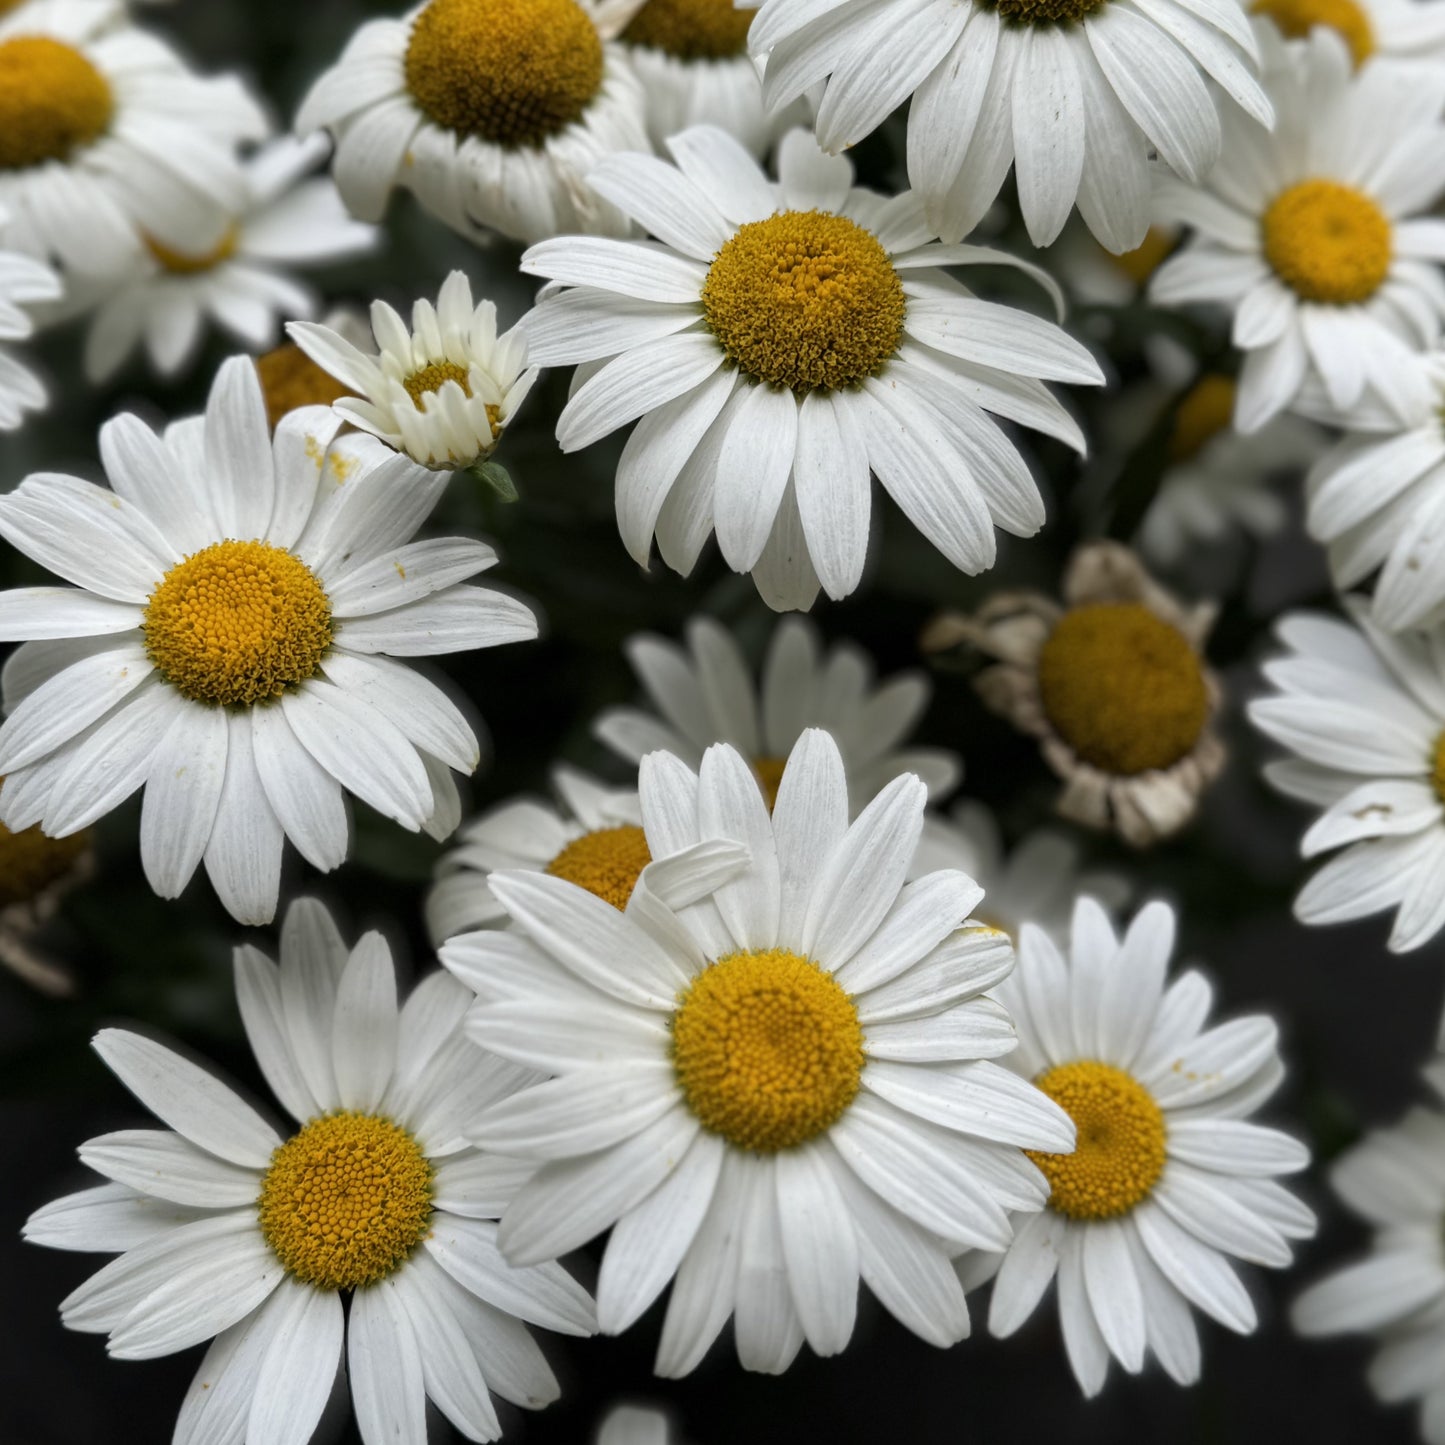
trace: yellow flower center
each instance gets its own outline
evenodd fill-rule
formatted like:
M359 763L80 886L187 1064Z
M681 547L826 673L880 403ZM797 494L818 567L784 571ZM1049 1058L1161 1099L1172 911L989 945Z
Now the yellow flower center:
M190 699L203 703L249 706L279 696L314 675L332 640L331 605L320 583L306 565L286 551L261 541L225 540L191 555L166 573L149 600L142 625L147 652L165 680Z
M775 808L778 793L787 760L780 757L764 756L752 760L752 768L759 782L770 812Z
M31 901L72 869L90 845L90 834L87 830L61 839L47 837L37 825L17 833L0 824L0 908Z
M148 234L143 234L142 239L151 256L168 272L179 275L191 275L207 271L234 255L239 239L239 228L232 224L215 247L204 253L186 253L171 248Z
M1210 373L1203 376L1180 402L1175 413L1168 449L1170 461L1181 462L1196 456L1211 439L1231 426L1237 387L1234 380L1223 375Z
M877 372L895 351L902 335L905 306L903 286L884 248L870 232L845 217L817 211L790 211L744 225L725 243L711 265L701 294L705 318L730 360L751 377L798 392L850 387Z
M1175 247L1177 238L1168 231L1157 227L1151 227L1140 245L1134 249L1120 254L1105 252L1111 262L1134 282L1136 286L1143 287Z
M1068 1114L1077 1127L1077 1146L1072 1155L1025 1151L1051 1184L1049 1207L1075 1220L1103 1220L1126 1214L1147 1197L1163 1170L1166 1157L1166 1127L1161 1109L1145 1088L1126 1072L1096 1061L1080 1061L1053 1067L1033 1082Z
M589 832L567 844L548 864L545 871L579 886L621 910L625 909L641 871L650 863L651 857L643 829L635 825L623 825Z
M82 53L70 46L47 36L22 35L0 42L0 169L24 169L52 160L66 161L74 150L95 140L106 132L114 113L114 99L108 82Z
M1265 257L1281 280L1306 301L1343 305L1356 304L1369 299L1386 279L1392 259L1392 233L1390 223L1374 200L1352 187L1324 179L1309 179L1286 188L1270 203L1261 220Z
M259 1213L262 1234L285 1269L300 1281L327 1290L352 1289L377 1282L398 1268L427 1233L432 1211L432 1169L417 1143L408 1133L385 1118L342 1111L312 1120L276 1150L262 1184Z
M404 63L406 85L420 107L437 125L505 147L537 146L579 119L603 82L602 44L593 21L574 0L432 0L413 25Z
M469 399L472 395L468 369L448 361L430 363L406 376L401 383L416 405L420 407L423 395L436 393L446 381L455 381Z
M1107 0L992 0L993 7L1005 21L1017 24L1036 25L1068 24L1086 18L1102 8Z
M1442 803L1445 803L1445 731L1441 732L1435 743L1431 766L1431 780L1435 793Z
M845 1111L857 1093L865 1060L863 1032L852 1000L830 974L805 957L781 949L727 954L700 973L682 994L672 1022L674 1061L679 1083L688 1104L703 1126L741 1149L769 1153L802 1144L828 1129Z
M1314 26L1325 26L1338 32L1348 44L1357 68L1376 50L1374 34L1366 11L1353 0L1255 0L1250 7L1252 13L1267 16L1288 39L1306 38Z
M269 424L273 431L287 413L303 406L330 405L339 398L350 394L347 387L315 362L293 343L286 343L257 358L255 362L266 407Z
M734 8L731 0L646 0L620 37L628 43L660 50L686 61L726 59L743 55L753 12Z
M1106 772L1125 776L1171 766L1192 750L1208 718L1209 700L1200 658L1183 633L1136 602L1102 602L1080 606L1064 614L1044 644L1038 660L1038 681L1043 709L1055 729L1081 759Z

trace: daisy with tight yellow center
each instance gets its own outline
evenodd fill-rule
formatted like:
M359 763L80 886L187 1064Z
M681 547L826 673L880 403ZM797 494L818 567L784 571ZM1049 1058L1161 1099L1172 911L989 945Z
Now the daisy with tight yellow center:
M162 248L189 255L213 249L223 238L226 214L242 202L246 184L234 154L239 143L263 139L268 127L260 109L232 76L211 80L196 76L157 36L139 33L109 4L75 5L63 0L35 0L0 8L0 211L10 212L8 243L29 256L57 259L68 278L111 285L134 264L138 234L152 236Z
M1265 83L1281 121L1272 134L1241 119L1226 117L1224 154L1217 168L1196 185L1165 176L1158 192L1157 215L1193 227L1195 236L1158 270L1149 291L1156 305L1214 302L1233 314L1233 343L1243 352L1234 417L1239 431L1252 433L1288 407L1334 416L1363 403L1400 415L1419 388L1411 374L1415 352L1437 341L1445 305L1434 275L1445 245L1428 213L1445 180L1436 176L1430 159L1445 141L1435 97L1436 66L1368 65L1354 72L1349 47L1339 31L1321 23L1304 42L1287 47L1262 27L1266 56ZM1391 135L1387 159L1370 138ZM1445 22L1432 22L1445 40Z
M1063 606L1040 594L1014 591L990 599L975 615L941 614L924 631L923 646L934 651L964 643L995 660L974 678L977 691L988 706L1040 741L1044 758L1065 783L1056 806L1062 815L1092 827L1108 828L1135 846L1148 846L1184 827L1193 816L1204 788L1221 769L1225 753L1210 724L1219 704L1219 687L1202 654L1214 610L1212 604L1180 605L1152 580L1132 552L1116 543L1091 543L1077 550L1063 577Z
M857 588L867 554L874 474L905 514L950 562L971 575L993 565L996 528L1027 537L1043 523L1043 504L1022 457L989 413L1021 421L1082 447L1078 429L1036 380L1097 383L1103 379L1090 355L1051 322L974 297L940 268L986 261L1018 265L1059 293L1035 268L984 248L945 248L934 242L919 199L907 192L882 206L877 195L854 188L851 163L822 153L810 133L791 130L778 146L778 181L770 181L734 138L711 126L695 126L667 139L672 167L649 156L612 156L589 173L588 184L654 236L657 243L561 237L530 247L521 268L559 286L522 323L535 364L585 366L556 425L563 451L577 450L636 420L615 475L619 529L632 558L647 567L655 535L664 562L686 576L712 531L730 568L751 574L763 599L776 610L806 610L821 590L838 600Z
M485 1048L550 1077L477 1115L468 1133L477 1144L523 1160L532 1171L503 1216L498 1242L518 1265L557 1257L610 1228L598 1281L599 1324L608 1333L630 1327L672 1281L657 1359L659 1374L683 1376L699 1363L731 1316L743 1367L779 1374L806 1340L819 1355L840 1352L852 1336L860 1278L907 1328L942 1347L967 1333L967 1310L949 1257L965 1245L1002 1249L1015 1216L1040 1208L1048 1187L1023 1150L1068 1150L1074 1137L1064 1112L1030 1084L990 1061L1014 1047L1011 1021L987 993L1012 967L1009 939L969 917L982 893L965 874L943 868L907 882L922 827L927 790L916 776L896 777L853 821L840 750L826 732L806 730L791 751L771 814L745 757L723 744L708 749L696 774L671 754L654 751L641 766L640 808L649 856L624 910L549 872L496 872L489 883L512 925L460 935L442 947L442 962L478 995L467 1030Z
M255 365L237 357L220 368L204 417L178 422L160 439L133 415L116 418L102 430L101 449L113 490L55 474L28 478L0 501L0 535L72 585L0 592L0 636L8 640L96 639L82 654L34 645L27 667L7 672L9 717L0 732L0 823L65 837L89 825L143 786L139 850L148 879L162 897L178 896L202 862L224 904L243 922L266 923L274 912L286 837L318 868L329 871L345 860L349 841L344 793L350 791L404 827L446 837L460 818L453 772L474 769L480 749L470 726L440 688L395 660L535 636L532 612L509 596L461 582L496 562L491 548L462 539L409 540L434 508L446 479L366 439L339 489L321 485L339 418L323 407L292 410L271 433Z
M855 812L896 776L909 771L924 780L935 803L953 790L963 770L956 752L913 744L910 735L931 702L931 685L925 672L909 669L878 681L871 657L847 638L827 645L810 619L787 617L774 628L756 670L738 641L715 619L697 615L688 621L682 644L651 634L636 634L623 647L652 708L620 707L607 710L593 724L596 737L633 765L660 747L695 767L713 742L729 743L747 759L770 811L774 807L788 756L804 729L818 726L831 732L842 753Z
M510 419L522 405L537 376L519 327L498 335L496 307L489 299L473 305L470 281L463 271L451 271L434 304L424 297L414 303L410 331L392 306L378 299L371 307L371 322L378 352L368 353L333 326L298 321L287 328L293 340L317 364L342 383L346 392L334 403L338 415L428 467L447 471L478 465L492 455Z
M176 1439L201 1440L238 1429L250 1440L309 1439L327 1404L345 1352L361 1438L425 1440L428 1398L467 1439L495 1439L501 1432L492 1395L535 1409L558 1397L558 1385L525 1324L583 1336L595 1328L592 1300L558 1264L510 1269L496 1249L496 1199L517 1169L468 1147L460 1135L471 1113L505 1097L530 1076L475 1049L463 1032L470 995L445 973L432 972L399 1007L392 958L380 934L366 934L349 950L325 907L304 898L287 911L278 965L251 945L236 950L235 976L242 1019L260 1070L297 1127L285 1139L219 1077L150 1038L116 1028L100 1032L94 1046L113 1072L169 1129L120 1131L83 1143L79 1157L108 1182L44 1206L24 1226L29 1241L58 1248L115 1251L120 1256L63 1300L61 1318L72 1329L106 1334L113 1358L146 1360L212 1341L180 1408Z
M432 940L438 945L455 934L506 923L506 911L491 891L487 877L496 870L524 869L543 872L580 887L621 911L626 908L638 878L651 860L634 789L612 789L576 769L559 765L550 778L556 802L534 797L514 797L463 826L456 844L438 863L436 881L426 900L425 913Z
M1065 1351L1081 1390L1090 1397L1102 1389L1111 1358L1136 1374L1150 1351L1176 1383L1192 1384L1200 1374L1200 1348L1190 1305L1242 1334L1255 1327L1254 1306L1230 1263L1234 1259L1277 1267L1290 1263L1291 1241L1314 1233L1314 1215L1274 1180L1308 1165L1308 1151L1289 1135L1247 1121L1283 1079L1273 1021L1256 1015L1207 1028L1212 989L1192 970L1166 984L1176 920L1168 905L1150 903L1119 937L1101 906L1085 896L1075 906L1067 947L1062 951L1038 926L1022 926L1017 969L998 991L1017 1023L1020 1047L1007 1061L1069 1115L1078 1133L1073 1154L1029 1153L1050 1186L1046 1210L1022 1222L1010 1247L994 1260L968 1255L957 1262L962 1276L976 1283L994 1272L989 1327L995 1336L1009 1336L1027 1320L1055 1279Z
M335 66L316 82L297 116L301 134L325 126L337 140L335 176L354 215L378 221L395 185L410 189L425 208L459 232L477 241L497 232L523 242L573 229L602 234L624 234L628 226L620 212L589 197L581 180L594 162L615 151L648 149L643 92L614 38L636 10L635 0L430 0L399 20L373 20L360 27Z
M274 347L283 319L314 316L320 299L297 273L374 251L380 237L376 228L349 217L330 178L312 174L330 152L324 136L302 141L284 135L269 142L242 164L244 191L240 206L223 212L221 233L203 244L180 245L142 228L124 277L84 288L75 299L94 308L86 339L85 364L88 378L98 384L112 380L139 350L162 377L182 374L194 361L210 329L219 330L248 351Z
M1440 625L1395 635L1386 631L1367 598L1354 593L1344 598L1345 619L1306 613L1286 613L1276 628L1285 653L1264 663L1263 675L1274 691L1249 703L1249 721L1290 754L1265 766L1265 777L1278 789L1318 813L1299 843L1302 857L1312 860L1333 852L1299 891L1294 906L1295 917L1309 925L1328 925L1381 912L1393 914L1387 946L1392 954L1413 951L1436 939L1445 923L1445 904L1439 884L1441 859L1445 857L1445 641Z
M641 83L646 99L648 132L654 147L661 150L667 138L693 125L710 124L727 131L754 156L763 157L780 135L809 118L805 101L770 109L764 103L759 66L748 55L747 36L753 16L749 10L736 8L729 0L645 0L618 37Z

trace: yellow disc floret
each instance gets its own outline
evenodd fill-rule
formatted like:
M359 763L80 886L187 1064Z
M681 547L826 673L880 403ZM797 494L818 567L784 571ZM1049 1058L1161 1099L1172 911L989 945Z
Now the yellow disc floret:
M1351 0L1255 0L1250 7L1252 13L1267 16L1288 39L1304 39L1315 26L1323 26L1333 29L1346 40L1357 68L1363 64L1375 51L1375 39L1369 18L1363 7Z
M1006 22L1027 25L1044 25L1067 24L1085 19L1102 8L1107 0L993 0L993 7Z
M620 910L625 909L641 871L650 863L651 857L643 829L635 825L624 825L591 831L567 844L547 865L545 872L576 884Z
M286 414L300 407L315 405L329 406L338 399L350 394L348 387L316 363L294 343L286 343L257 358L255 362L267 411L268 421L273 431Z
M188 698L205 703L248 706L279 696L314 675L332 640L331 605L319 581L305 564L286 551L263 542L225 540L193 554L167 572L148 602L142 626L146 649L163 678Z
M1219 374L1210 373L1202 376L1180 402L1176 410L1168 446L1170 461L1180 462L1196 456L1208 442L1231 425L1237 386L1233 379Z
M1431 762L1431 781L1437 798L1445 804L1445 730L1436 739Z
M728 59L746 54L746 40L754 11L735 9L731 0L647 0L621 35L626 43L653 48L687 61Z
M1105 602L1082 605L1064 614L1042 647L1038 663L1038 681L1043 709L1055 729L1080 758L1107 773L1127 775L1171 766L1191 751L1209 715L1209 696L1199 655L1181 632L1137 602Z
M1070 1116L1077 1128L1077 1146L1072 1155L1025 1151L1051 1183L1049 1207L1075 1220L1107 1220L1128 1213L1147 1197L1161 1175L1166 1160L1166 1130L1162 1111L1147 1090L1126 1072L1101 1062L1083 1061L1055 1066L1033 1082Z
M739 227L712 262L701 294L706 321L731 361L750 377L797 392L850 387L878 371L897 349L902 333L906 300L901 281L882 245L871 233L848 218L820 211L788 211Z
M770 812L775 806L787 758L764 756L752 759L752 768L759 782Z
M502 146L537 146L579 119L603 82L602 44L593 21L574 0L432 0L413 25L404 63L406 85L419 106L437 125Z
M420 406L423 395L436 393L447 381L455 381L469 399L473 394L467 369L452 361L431 362L406 376L401 383L416 405Z
M29 902L72 870L90 845L90 833L85 831L63 838L49 838L36 826L16 833L0 824L0 908Z
M101 137L110 125L115 104L109 83L80 51L48 36L22 35L0 42L0 169L23 169L53 160L66 161L74 150Z
M703 1126L739 1148L759 1152L773 1152L802 1144L831 1127L856 1097L865 1060L863 1033L853 1001L833 977L807 958L783 949L733 953L708 966L684 991L672 1023L675 1070L686 1101Z
M1387 218L1373 198L1354 188L1328 179L1309 179L1291 186L1277 195L1264 212L1261 225L1265 257L1279 278L1305 301L1338 305L1358 304L1371 298L1386 278L1392 261L1392 230Z
M327 1290L353 1289L378 1282L402 1264L427 1232L432 1212L432 1169L417 1143L407 1132L385 1118L342 1111L313 1120L276 1150L262 1184L259 1211L261 1232L283 1267L299 1281Z

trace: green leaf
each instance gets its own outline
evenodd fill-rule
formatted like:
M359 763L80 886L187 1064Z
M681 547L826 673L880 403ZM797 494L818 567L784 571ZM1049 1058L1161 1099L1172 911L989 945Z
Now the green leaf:
M493 491L502 502L510 503L518 500L518 491L508 471L500 464L493 460L475 462L468 470L475 479Z

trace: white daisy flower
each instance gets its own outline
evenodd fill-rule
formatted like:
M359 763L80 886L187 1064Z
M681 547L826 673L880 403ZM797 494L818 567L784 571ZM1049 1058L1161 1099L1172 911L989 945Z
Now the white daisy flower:
M962 776L962 761L954 750L905 744L932 699L931 679L921 669L895 674L877 686L873 661L860 646L846 639L826 648L816 626L807 618L788 617L774 626L758 679L733 635L713 619L700 615L687 622L685 648L652 633L634 635L623 647L656 712L623 706L604 711L593 725L594 734L628 762L638 763L653 750L669 751L694 768L712 743L726 742L747 758L770 806L775 799L786 759L804 730L817 726L829 731L843 755L855 813L892 779L909 772L923 779L934 802L949 794Z
M132 255L136 227L172 248L199 250L215 245L225 230L224 211L243 205L245 180L231 153L237 141L263 139L266 122L255 102L232 76L211 80L195 77L162 41L125 23L125 10L111 0L34 0L0 17L0 207L11 211L10 243L37 257L57 257L65 269L92 275L114 272Z
M1422 385L1390 399L1392 404L1342 416L1344 423L1361 429L1341 441L1317 462L1308 476L1306 523L1311 536L1327 546L1332 576L1338 589L1354 587L1379 569L1373 600L1373 619L1388 632L1433 625L1445 618L1445 582L1441 559L1442 533L1445 529L1445 353L1438 350L1418 359Z
M914 194L888 198L853 187L851 163L821 154L810 134L794 130L780 142L778 183L771 183L736 141L713 127L695 127L667 141L677 167L640 155L610 157L589 174L590 185L634 216L663 244L563 236L530 248L521 269L565 285L523 320L534 361L543 366L581 363L556 433L564 451L576 450L641 417L622 454L616 482L619 528L630 555L646 567L654 531L666 564L687 575L712 529L731 569L751 573L766 603L778 610L807 609L821 587L836 600L857 588L866 557L871 511L870 469L923 534L955 565L970 575L993 565L996 527L1031 536L1045 520L1042 500L1023 458L986 411L1026 423L1084 449L1080 431L1039 380L1100 384L1103 376L1087 351L1053 324L1013 308L979 300L939 267L987 262L1015 264L1048 282L1036 269L985 248L937 246Z
M1031 922L1059 939L1066 933L1077 898L1087 893L1112 911L1124 905L1133 889L1129 878L1113 870L1083 868L1082 851L1076 841L1058 829L1040 828L1025 835L1012 849L1007 849L996 817L983 803L960 799L946 816L928 815L913 866L914 875L949 867L969 875L984 890L986 902L978 912L979 919L1017 939L1022 924Z
M32 640L9 658L3 677L8 719L0 730L0 823L64 836L83 828L144 786L139 847L147 878L161 897L177 897L202 861L225 906L242 922L265 923L275 911L285 837L319 870L337 868L348 851L347 790L405 827L448 835L461 811L450 769L471 773L480 758L476 736L457 708L437 686L398 660L535 637L537 621L525 605L504 594L461 583L497 560L482 543L456 538L411 542L448 480L395 455L347 462L344 486L322 485L327 448L340 419L320 408L290 413L271 438L253 363L235 357L218 372L204 418L175 424L163 444L136 416L123 414L101 429L101 453L113 490L59 474L34 474L0 500L0 537L76 587L32 587L0 593L0 640Z
M1062 579L1063 604L1033 591L997 592L972 616L943 612L928 625L922 643L931 652L964 643L997 660L975 676L974 686L987 706L1039 741L1045 760L1064 782L1056 806L1062 816L1091 827L1111 830L1135 847L1147 847L1175 834L1193 819L1205 789L1223 767L1225 752L1212 724L1221 700L1218 682L1202 653L1216 611L1213 603L1181 604L1157 584L1128 549L1111 542L1094 542L1077 549Z
M435 306L423 297L414 303L410 332L393 307L378 299L371 307L372 328L380 355L369 355L333 328L308 322L290 323L287 333L316 363L361 395L343 397L334 404L338 415L426 466L447 470L473 465L489 456L537 378L538 368L528 365L527 344L518 327L498 336L495 304L485 299L474 307L467 273L456 269L443 284Z
M1333 29L1344 39L1356 68L1375 56L1393 61L1445 65L1445 15L1436 6L1414 0L1253 0L1248 7L1253 14L1267 17L1284 36L1294 39L1305 39L1314 27Z
M624 215L588 191L581 180L596 160L615 151L648 150L643 92L614 37L636 8L636 0L431 0L398 20L370 20L355 33L337 64L317 79L296 118L301 133L325 126L337 137L334 178L351 211L367 221L380 220L394 185L403 185L446 224L477 241L494 232L525 242L570 231L620 235L630 230Z
M640 805L635 789L613 789L572 768L558 766L551 777L559 805L527 796L507 801L465 826L458 836L458 843L438 864L438 879L426 898L425 911L429 931L435 945L463 932L507 922L507 910L491 891L487 879L493 871L524 869L563 878L624 910L641 873L651 859L641 821Z
M466 1121L535 1076L476 1050L464 1034L467 992L444 973L425 978L399 1008L391 953L380 933L366 933L349 952L326 909L303 899L287 910L279 967L253 946L236 949L235 973L242 1018L259 1068L296 1127L278 1129L214 1073L142 1034L110 1027L97 1034L94 1047L119 1080L169 1128L124 1130L89 1140L78 1154L109 1182L45 1205L24 1226L27 1239L53 1248L122 1253L62 1301L61 1318L74 1330L104 1334L113 1359L152 1359L212 1341L182 1403L172 1445L220 1441L306 1442L317 1426L345 1357L353 1407L363 1440L425 1445L428 1400L469 1440L494 1440L502 1432L490 1394L536 1409L559 1396L557 1382L523 1322L578 1336L594 1331L592 1300L559 1265L513 1268L499 1255L495 1220L518 1175L515 1162L477 1153L461 1136Z
M1237 387L1236 379L1214 371L1199 374L1177 404L1167 443L1167 464L1161 473L1158 488L1138 531L1138 547L1143 554L1158 565L1174 566L1200 545L1213 545L1242 532L1257 538L1272 536L1283 527L1288 514L1284 499L1268 485L1281 470L1302 468L1320 452L1324 438L1314 426L1297 416L1277 415L1247 438L1233 424Z
M1139 247L1148 229L1153 154L1188 180L1201 181L1221 154L1221 119L1210 79L1236 104L1223 106L1228 121L1246 114L1269 126L1274 112L1254 76L1258 54L1247 18L1238 5L1149 0L1125 4L1089 0L914 0L764 0L748 39L755 55L769 54L764 97L777 104L827 77L817 114L817 137L833 153L859 142L911 95L906 149L910 182L924 200L932 232L955 243L983 219L1013 165L1024 222L1036 247L1054 241L1075 205L1090 229L1111 252Z
M523 872L493 874L491 885L514 924L450 940L442 961L480 995L467 1029L485 1047L556 1076L475 1117L469 1135L482 1146L531 1159L537 1169L504 1213L498 1242L516 1263L554 1258L610 1228L598 1283L599 1327L610 1334L628 1328L673 1281L656 1364L662 1376L683 1376L699 1364L731 1315L744 1368L781 1373L806 1340L820 1356L841 1352L852 1336L859 1278L904 1325L943 1347L968 1333L967 1307L949 1259L963 1247L1005 1248L1011 1212L1037 1209L1047 1186L1021 1149L1071 1149L1074 1135L1061 1110L993 1059L1014 1047L1009 1017L985 994L1012 966L1007 936L967 920L982 891L956 871L904 882L921 829L927 792L917 777L896 778L850 826L843 762L829 735L810 729L793 750L771 818L744 757L723 744L708 750L697 775L670 754L652 754L641 769L642 812L652 857L624 913L563 879Z
M1117 254L1104 248L1080 221L1068 224L1050 252L1051 267L1071 296L1081 304L1091 306L1123 307L1132 303L1141 296L1153 274L1179 243L1177 228L1150 226L1139 246Z
M1282 1267L1292 1259L1290 1242L1314 1233L1314 1215L1272 1177L1306 1168L1309 1151L1293 1137L1246 1121L1283 1080L1275 1023L1260 1015L1205 1028L1213 991L1201 974L1189 970L1164 987L1174 943L1175 914L1161 902L1142 908L1120 940L1100 905L1085 897L1076 904L1067 958L1041 928L1023 927L1016 972L998 990L1017 1021L1020 1049L1007 1062L1068 1113L1078 1129L1078 1149L1069 1155L1030 1154L1052 1186L1046 1210L1022 1222L998 1265L988 1317L991 1334L1010 1336L1030 1317L1056 1275L1061 1326L1068 1360L1085 1396L1101 1390L1112 1355L1130 1374L1140 1371L1147 1348L1176 1382L1189 1385L1200 1377L1200 1345L1190 1305L1241 1334L1255 1328L1255 1309L1230 1260ZM959 1262L976 1279L981 1261Z
M1295 915L1305 924L1324 925L1394 909L1395 919L1387 947L1405 953L1430 941L1445 924L1445 806L1445 631L1391 637L1372 621L1364 598L1344 599L1355 623L1303 611L1284 616L1275 629L1290 652L1263 665L1263 673L1278 693L1250 703L1248 717L1263 732L1296 756L1267 765L1264 776L1283 793L1323 810L1302 840L1301 855L1309 859L1342 846L1344 850L1318 870L1296 898Z
M60 279L52 269L40 261L8 247L6 233L7 214L0 208L0 341L26 340L33 332L35 323L26 308L37 303L57 300L63 292ZM0 349L0 431L16 429L23 424L26 412L41 409L46 405L47 397L44 385L30 369L5 350Z
M646 96L648 134L654 147L661 149L667 138L695 124L713 125L733 135L751 154L762 157L785 131L807 120L806 101L769 113L763 102L760 68L748 55L747 34L753 12L734 8L730 0L645 0L619 37Z
M1375 1229L1370 1251L1363 1259L1342 1267L1305 1291L1296 1302L1291 1317L1298 1332L1310 1337L1349 1333L1369 1333L1378 1347L1366 1376L1373 1391L1384 1403L1420 1402L1420 1434L1431 1445L1445 1445L1445 1264L1442 1260L1441 1233L1445 1223L1445 1114L1437 1107L1414 1107L1397 1125L1373 1131L1334 1163L1330 1172L1331 1185L1348 1208Z
M1316 27L1307 41L1285 46L1273 39L1266 81L1280 117L1274 135L1242 116L1225 117L1226 143L1221 161L1201 185L1161 179L1157 195L1159 218L1194 226L1197 235L1157 271L1150 296L1160 306L1210 301L1232 310L1234 343L1244 354L1234 419L1248 433L1294 402L1309 381L1322 387L1335 410L1349 407L1371 391L1388 407L1409 378L1411 351L1433 345L1440 335L1445 293L1435 262L1445 257L1445 225L1425 213L1445 186L1437 161L1445 136L1440 116L1445 70L1372 63L1353 75L1345 42L1332 30Z
M181 373L196 356L209 320L249 350L274 346L281 318L314 315L320 302L315 292L290 275L292 268L328 264L376 249L381 233L348 216L329 177L305 178L330 149L323 136L308 144L286 136L265 147L244 165L247 193L243 209L229 216L218 244L202 252L178 251L148 237L140 237L125 279L89 287L99 304L88 328L84 363L89 379L98 385L110 380L142 343L156 372L168 377Z

